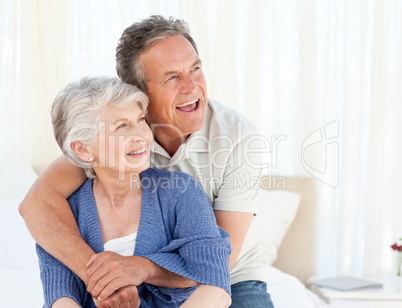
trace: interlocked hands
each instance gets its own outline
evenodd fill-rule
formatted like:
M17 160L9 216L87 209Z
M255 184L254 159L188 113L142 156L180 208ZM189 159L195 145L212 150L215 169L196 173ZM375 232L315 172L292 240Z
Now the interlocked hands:
M143 263L143 258L135 256L126 257L112 252L108 251L93 255L87 264L86 281L88 291L93 297L95 305L99 308L137 308L140 304L137 287L145 281L145 275Z

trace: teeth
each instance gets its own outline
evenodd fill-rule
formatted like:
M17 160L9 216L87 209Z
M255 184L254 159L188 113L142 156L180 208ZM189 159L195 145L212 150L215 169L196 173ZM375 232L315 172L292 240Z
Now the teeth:
M178 107L184 107L195 103L199 100L197 99L195 100L190 102L177 106Z
M140 154L144 153L146 149L145 148L141 148L143 149L140 149L136 151L128 153L128 155L133 155Z

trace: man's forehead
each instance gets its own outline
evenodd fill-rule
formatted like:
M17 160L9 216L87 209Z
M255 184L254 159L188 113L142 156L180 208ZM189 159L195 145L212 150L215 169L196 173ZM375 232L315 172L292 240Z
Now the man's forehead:
M180 72L183 69L181 68L189 69L195 66L201 65L201 61L198 57L198 56L194 58L194 61L187 61L187 63L184 62L184 60L181 64L183 65L172 64L174 65L168 65L164 68L161 70L161 74L165 76Z
M141 53L140 58L150 58L148 62L159 62L165 60L177 60L178 57L180 60L184 61L183 56L185 56L187 60L191 59L193 63L198 59L199 61L199 57L194 47L186 38L180 35L172 35L174 36L169 36L152 44L151 46ZM167 66L170 63L166 63Z

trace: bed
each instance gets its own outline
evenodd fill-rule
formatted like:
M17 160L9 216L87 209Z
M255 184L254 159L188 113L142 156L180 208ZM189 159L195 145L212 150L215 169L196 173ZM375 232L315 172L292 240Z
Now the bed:
M262 244L267 267L266 272L268 284L268 289L276 308L282 308L296 307L301 308L321 308L329 307L305 286L305 282L313 273L313 254L315 193L314 182L311 178L295 177L272 177L268 175L262 178L262 193L258 196L261 206L255 222L263 238ZM36 177L36 173L17 151L0 164L0 246L2 250L0 257L0 298L2 307L42 307L43 303L41 286L34 243L22 219L18 213L17 206Z

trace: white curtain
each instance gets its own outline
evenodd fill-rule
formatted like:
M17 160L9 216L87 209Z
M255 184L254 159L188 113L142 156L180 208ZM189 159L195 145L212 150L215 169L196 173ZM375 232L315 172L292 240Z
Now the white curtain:
M348 1L304 0L251 1L243 0L144 1L58 0L0 0L0 141L2 145L0 160L17 145L39 173L60 153L53 139L48 109L56 93L67 83L87 75L114 75L114 48L123 30L134 22L153 14L171 15L187 20L198 45L208 83L209 95L227 105L242 112L259 127L260 131L271 143L271 153L266 157L269 167L265 172L280 175L303 175L316 177L319 196L316 275L323 276L347 274L374 278L393 274L395 257L389 246L402 235L402 198L398 190L402 185L402 126L401 122L402 108L402 2L398 0L352 0Z

